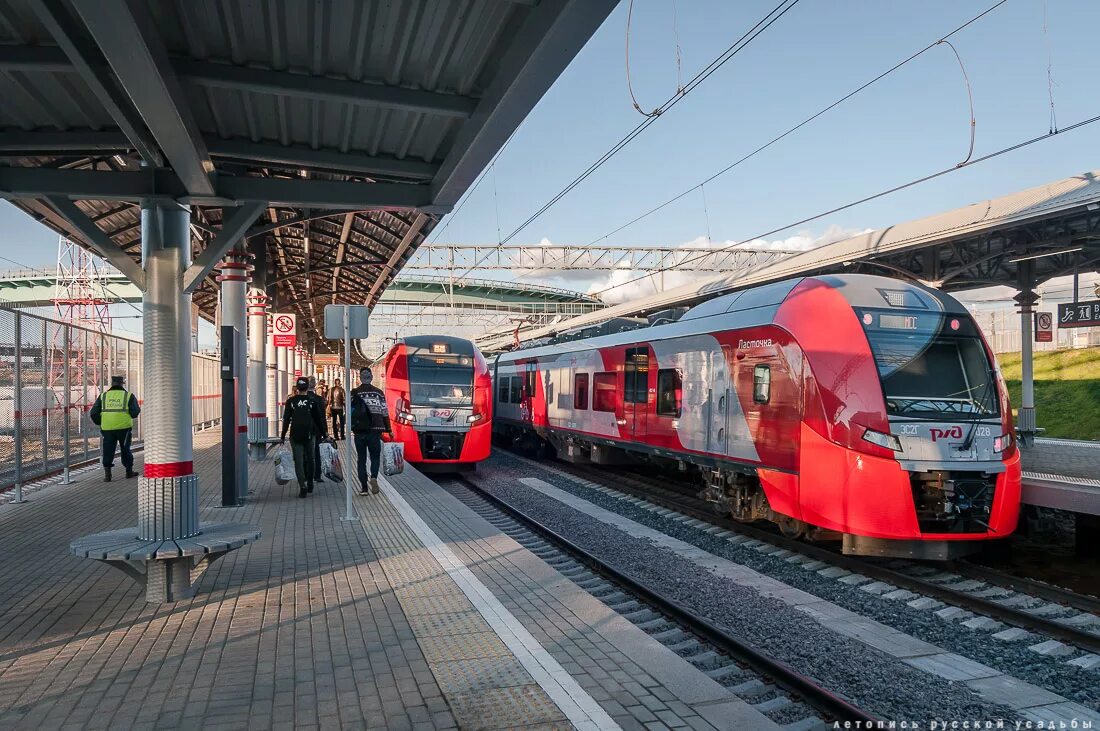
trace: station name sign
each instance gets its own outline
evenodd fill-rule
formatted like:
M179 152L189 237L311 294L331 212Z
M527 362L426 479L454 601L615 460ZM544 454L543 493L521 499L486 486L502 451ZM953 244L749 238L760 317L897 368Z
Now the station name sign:
M1100 300L1062 304L1058 304L1058 327L1064 328L1100 326Z

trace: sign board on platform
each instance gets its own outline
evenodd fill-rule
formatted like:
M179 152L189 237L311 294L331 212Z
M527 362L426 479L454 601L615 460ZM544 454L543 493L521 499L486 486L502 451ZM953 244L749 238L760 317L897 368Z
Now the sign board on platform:
M364 305L336 305L330 304L325 306L324 313L324 334L326 339L341 340L347 337L351 339L363 339L368 337L368 331L369 309ZM344 313L347 309L348 319L348 330L346 336L344 328Z
M1058 305L1058 327L1064 328L1100 326L1100 300L1061 304Z
M297 345L296 332L296 315L289 313L276 313L271 316L273 337L275 347L280 347L295 348Z
M1053 313L1042 311L1037 311L1034 315L1035 320L1034 327L1034 341L1041 343L1053 341Z
M336 354L316 354L313 359L316 366L336 366L340 365L340 356Z

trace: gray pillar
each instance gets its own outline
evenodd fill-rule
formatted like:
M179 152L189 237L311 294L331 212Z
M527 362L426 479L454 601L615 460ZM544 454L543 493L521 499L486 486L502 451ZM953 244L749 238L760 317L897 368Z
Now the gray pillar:
M286 347L276 347L277 376L277 389L279 402L284 401L289 393L289 380L288 373L291 367L288 356L290 355Z
M1029 446L1034 438L1037 426L1034 405L1033 350L1033 318L1034 306L1038 298L1035 292L1034 261L1025 260L1018 263L1018 294L1015 298L1019 306L1021 318L1021 367L1022 373L1021 402L1018 409L1017 428L1023 446Z
M191 295L183 292L182 275L190 263L190 207L157 201L143 203L141 213L142 245L146 282L143 305L144 365L144 405L141 417L145 428L145 452L144 475L139 479L138 498L139 517L138 537L143 540L184 538L199 533L198 504L198 477L193 473L191 375Z
M270 312L266 322L265 345L265 381L268 428L268 437L278 437L278 420L281 416L278 412L283 396L279 391L278 385L279 377L277 354L271 329Z
M221 285L221 325L235 327L243 337L247 334L246 311L246 294L251 267L245 254L233 250L219 266L221 272L217 278ZM240 348L236 355L237 391L236 407L237 425L237 464L238 496L243 497L248 492L248 462L244 455L248 454L247 359L246 348Z

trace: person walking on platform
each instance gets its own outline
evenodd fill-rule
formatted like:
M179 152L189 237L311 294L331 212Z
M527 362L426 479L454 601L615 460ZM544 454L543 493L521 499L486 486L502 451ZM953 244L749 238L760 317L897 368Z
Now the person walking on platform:
M324 482L320 454L320 442L328 438L327 429L327 421L325 417L327 408L326 400L319 390L318 383L316 377L310 377L309 380L310 387L308 392L311 397L319 407L322 418L323 427L319 438L315 439L314 446L314 468L315 466L314 479L314 483Z
M361 385L351 391L350 406L351 425L357 456L357 470L363 494L369 493L377 494L379 490L377 478L381 461L381 436L384 432L392 438L392 430L385 395L383 391L372 385L373 375L370 367L360 369ZM371 460L370 476L368 480L365 462L368 452Z
M331 416L332 428L332 435L335 440L343 440L346 438L345 433L346 415L345 417L345 404L346 396L340 379L335 379L334 384L329 393L329 408Z
M318 438L325 433L325 423L323 412L318 406L317 401L308 393L309 381L306 377L299 377L296 382L296 394L287 399L284 405L283 424L280 444L285 444L287 433L290 433L292 450L296 476L300 488L299 497L304 498L314 490L314 453Z
M100 395L90 411L89 416L92 422L101 427L102 462L104 467L104 482L110 482L112 478L112 469L116 446L120 448L122 463L126 471L126 478L137 477L133 469L134 460L131 448L133 421L140 413L140 407L136 398L125 389L125 376L117 375L111 378L112 386Z

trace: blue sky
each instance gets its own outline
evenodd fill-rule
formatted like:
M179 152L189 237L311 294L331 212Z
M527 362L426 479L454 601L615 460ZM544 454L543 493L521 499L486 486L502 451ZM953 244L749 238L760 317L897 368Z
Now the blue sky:
M519 235L515 242L588 243L655 204L689 187L988 7L993 1L804 0L581 186ZM969 138L966 90L954 54L941 46L706 188L707 216L697 193L611 238L610 243L680 245L710 232L715 241L743 240L786 223L954 164L965 157ZM631 106L624 73L624 38L627 4L624 0L522 125L489 174L439 240L490 244L505 236L642 118ZM1094 91L1098 67L1094 35L1100 24L1100 4L1089 0L1010 0L954 39L971 81L977 113L977 156L1046 132L1049 126L1047 66L1050 48L1058 122L1063 126L1100 112ZM1096 168L1099 124L770 238L804 233L812 238L833 226L853 230L889 225ZM772 0L676 0L676 26L685 80L707 64L776 3ZM643 107L652 107L675 91L676 77L671 0L636 0L631 40L633 85ZM7 204L0 202L0 256L33 266L52 265L56 252L56 236ZM1042 32L1045 8L1049 32Z

